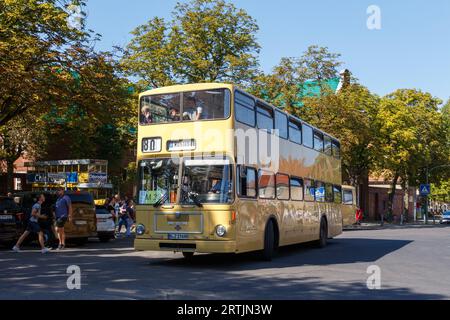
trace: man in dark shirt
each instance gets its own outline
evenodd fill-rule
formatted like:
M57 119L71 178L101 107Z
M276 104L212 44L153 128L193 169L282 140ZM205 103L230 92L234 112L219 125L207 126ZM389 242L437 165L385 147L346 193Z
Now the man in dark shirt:
M56 231L58 235L59 241L58 250L61 250L65 248L65 233L64 226L68 219L71 223L72 217L72 206L70 198L64 194L65 190L62 187L57 190L58 197L55 208L56 227Z

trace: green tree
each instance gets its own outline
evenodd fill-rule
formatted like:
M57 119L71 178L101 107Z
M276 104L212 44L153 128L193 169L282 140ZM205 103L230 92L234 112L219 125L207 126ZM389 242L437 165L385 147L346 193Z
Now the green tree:
M140 87L158 87L178 83L211 82L223 82L246 83L252 79L258 67L257 56L259 49L255 34L258 29L256 23L244 10L236 8L233 4L220 0L193 0L186 3L177 3L170 22L156 16L146 24L138 27L132 32L133 38L126 48L122 61L122 65L129 75L138 78Z
M13 182L14 162L21 156L25 155L30 158L39 157L45 154L46 140L45 130L43 122L39 119L37 121L28 111L16 117L5 125L0 127L0 160L4 163L7 175L7 190L13 192ZM30 126L30 122L35 125Z
M0 4L0 127L16 116L32 108L36 110L43 110L53 103L62 101L72 94L66 89L67 79L54 70L76 69L79 64L75 52L89 52L83 47L89 40L89 34L83 31L83 12L80 13L80 23L77 28L70 25L71 13L68 8L76 4L83 7L85 1L53 0L2 0Z
M249 89L254 94L277 106L281 107L291 114L297 114L304 98L304 92L308 85L307 80L311 85L320 87L322 95L331 93L325 83L327 79L338 77L338 68L343 63L339 61L340 54L330 52L327 47L320 47L316 45L311 45L299 58L289 57L282 58L279 64L273 68L272 73L267 74L261 73L255 78Z
M341 141L342 159L342 167L344 180L355 186L366 181L370 170L373 169L374 161L377 156L377 152L374 147L376 143L377 136L376 129L373 125L373 120L376 116L379 98L371 93L367 88L355 83L345 87L336 94L331 94L315 97L308 97L304 98L304 106L300 107L298 112L301 118L331 134Z
M445 130L442 115L438 108L441 101L433 97L428 93L410 89L400 89L382 98L376 118L375 123L379 130L379 138L377 147L381 155L378 159L378 168L386 170L391 182L391 189L389 194L388 209L389 214L393 214L393 202L395 194L395 186L400 182L405 189L408 184L416 186L419 181L423 181L424 168L438 162L442 161L448 151L447 142L442 139L445 135Z

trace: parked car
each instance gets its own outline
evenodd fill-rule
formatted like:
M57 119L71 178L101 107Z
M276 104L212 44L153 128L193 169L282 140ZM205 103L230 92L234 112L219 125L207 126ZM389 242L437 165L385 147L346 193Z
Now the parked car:
M102 205L96 205L97 230L98 239L102 242L107 242L111 239L114 239L115 235L115 225L114 218L110 211L108 211L107 207Z
M440 218L440 223L442 224L446 224L450 223L450 210L443 212L441 219Z
M95 206L93 197L89 192L72 191L68 191L64 193L71 199L73 214L73 218L71 222L67 221L65 226L66 238L69 240L75 241L81 244L86 243L89 237L97 237L97 223Z
M0 241L2 244L9 245L16 241L19 236L20 229L18 228L18 224L20 220L21 215L21 211L19 206L14 202L14 198L8 197L0 197Z

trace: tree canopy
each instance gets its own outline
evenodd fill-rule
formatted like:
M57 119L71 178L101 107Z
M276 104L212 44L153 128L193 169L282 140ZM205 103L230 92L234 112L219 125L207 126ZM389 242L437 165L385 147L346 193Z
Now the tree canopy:
M193 0L186 3L177 3L170 21L166 21L162 18L156 17L152 19L147 23L138 27L132 32L133 38L126 47L122 61L122 65L129 75L137 78L141 87L157 87L180 83L211 82L223 82L246 83L253 78L258 66L257 55L259 51L259 46L256 40L257 23L242 9L237 9L233 4L220 0Z

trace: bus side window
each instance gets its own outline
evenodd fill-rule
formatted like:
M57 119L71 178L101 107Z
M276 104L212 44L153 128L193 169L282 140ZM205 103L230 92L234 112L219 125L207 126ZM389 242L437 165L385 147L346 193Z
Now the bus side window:
M340 204L342 203L342 194L341 187L339 186L333 185L334 202Z
M340 157L340 146L339 142L333 140L332 143L332 153L335 158L339 159Z
M313 129L309 126L305 124L302 124L303 143L303 145L304 145L310 148L313 148Z
M289 137L290 141L300 144L302 144L302 137L301 124L298 123L293 121L294 120L290 120L289 123Z
M289 176L285 174L278 173L276 176L276 186L277 198L281 200L289 200Z
M318 202L325 202L325 185L323 182L317 181L316 180L315 189L315 200Z
M319 132L315 131L314 132L314 149L318 151L323 152L324 150L324 141L323 134Z
M331 156L332 154L332 147L331 138L327 136L324 136L324 151L326 155Z
M292 177L290 180L290 187L291 199L295 201L301 201L304 199L303 188L303 180L300 178L296 178Z
M315 190L314 181L309 179L304 179L305 190L305 194L304 197L305 201L314 201L315 199Z
M256 111L256 115L257 125L259 129L267 130L270 134L273 130L274 126L274 117L272 108L268 105L264 104L260 103L257 103Z
M333 186L334 185L327 183L326 183L325 186L325 196L326 202L332 203L333 201L334 203Z
M288 129L287 118L286 114L283 113L277 110L275 112L275 129L278 129L278 136L282 138L287 139L288 137Z
M235 95L235 112L236 120L243 123L253 127L255 126L255 103L253 99L248 96L243 94L236 90Z
M272 173L267 171L259 170L258 175L258 189L259 197L262 199L274 199L275 197L275 175Z
M346 189L344 189L343 192L343 203L347 205L352 205L353 203L353 195L352 190Z
M257 193L256 190L256 169L250 167L238 166L237 171L238 177L237 182L238 180L238 185L237 189L239 197L255 198Z

